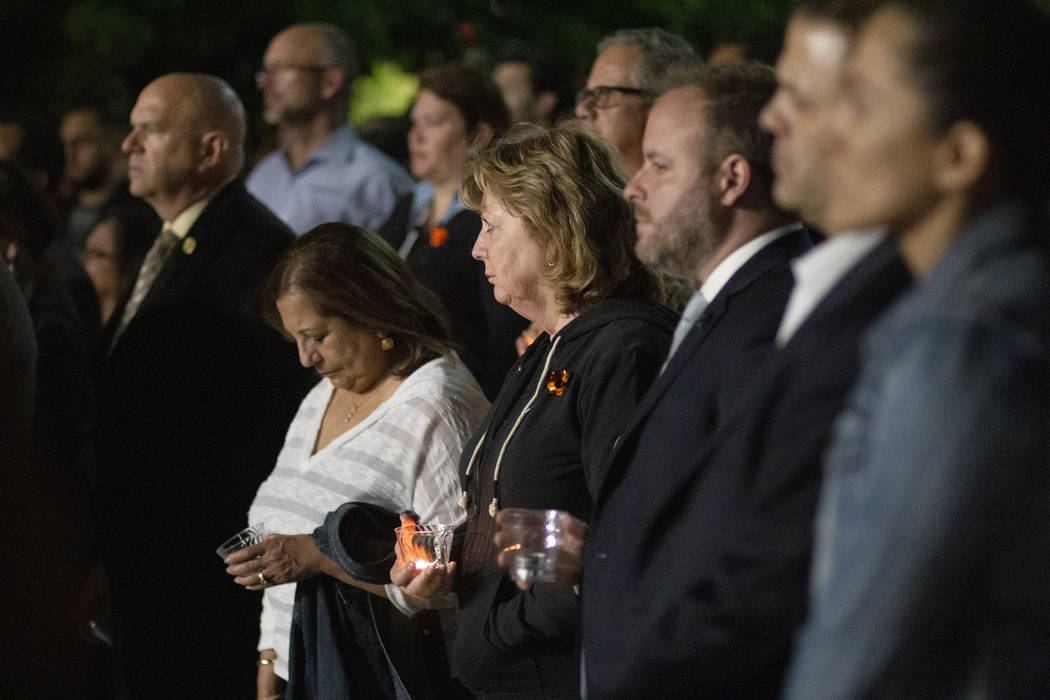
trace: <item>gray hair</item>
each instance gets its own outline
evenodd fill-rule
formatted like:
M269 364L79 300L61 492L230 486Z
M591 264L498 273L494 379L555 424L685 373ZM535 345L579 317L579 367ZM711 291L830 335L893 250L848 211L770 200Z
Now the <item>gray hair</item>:
M597 48L599 54L611 47L621 45L635 47L641 55L641 59L634 71L634 78L638 87L646 91L647 102L651 103L654 99L662 76L671 68L678 65L695 63L699 58L694 48L682 37L660 28L632 28L619 30L607 36L600 41Z

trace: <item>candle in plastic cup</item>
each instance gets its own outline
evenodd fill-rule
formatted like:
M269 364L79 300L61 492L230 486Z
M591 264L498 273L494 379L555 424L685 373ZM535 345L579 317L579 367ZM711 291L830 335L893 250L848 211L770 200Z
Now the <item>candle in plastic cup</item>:
M448 564L450 559L453 536L455 528L451 525L435 524L417 525L410 523L394 529L402 552L396 564L400 566L413 561L417 569L422 569L439 564Z
M504 551L514 553L509 573L512 580L522 583L551 582L555 580L555 569L560 548L564 543L562 525L563 519L569 517L567 513L557 510L537 510L518 508L501 509L500 529L512 544L506 547Z
M223 561L228 556L234 552L262 541L266 534L264 525L260 523L251 526L242 530L225 541L221 546L215 550L218 555Z

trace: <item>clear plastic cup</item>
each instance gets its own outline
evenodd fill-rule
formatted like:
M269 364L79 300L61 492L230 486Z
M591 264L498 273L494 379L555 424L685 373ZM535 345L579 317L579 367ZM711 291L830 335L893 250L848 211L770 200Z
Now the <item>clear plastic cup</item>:
M251 526L242 530L225 541L221 546L215 550L218 555L223 561L228 556L234 552L262 541L266 534L264 525L260 523Z
M417 569L423 569L439 564L449 564L455 527L451 525L437 524L426 524L422 525L406 525L394 529L402 552L397 562L400 567L409 562L414 562Z
M560 550L565 542L564 530L571 516L566 512L552 509L538 510L519 508L509 508L500 510L500 529L510 543L503 551L512 554L513 560L509 568L510 577L516 582L526 584L555 581L555 571Z

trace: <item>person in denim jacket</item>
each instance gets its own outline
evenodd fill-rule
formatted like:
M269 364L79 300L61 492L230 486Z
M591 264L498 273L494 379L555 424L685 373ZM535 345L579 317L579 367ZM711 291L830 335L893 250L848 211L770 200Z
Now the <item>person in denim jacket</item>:
M861 375L836 425L818 517L809 614L785 689L788 698L1048 696L1050 687L1050 479L1047 471L1050 335L1045 214L1046 167L1050 161L1050 61L1045 13L1023 0L891 0L882 3L863 28L848 70L847 91L831 139L832 190L829 215L839 229L887 224L919 282L869 333L864 343Z

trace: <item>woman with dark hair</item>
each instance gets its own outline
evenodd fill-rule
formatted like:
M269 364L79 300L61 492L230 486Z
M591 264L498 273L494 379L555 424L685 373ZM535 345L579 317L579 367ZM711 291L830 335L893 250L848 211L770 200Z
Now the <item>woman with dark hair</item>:
M325 576L383 598L408 615L421 609L392 585L376 585L356 580L320 549L310 533L345 502L364 501L395 513L412 509L426 522L458 524L465 515L455 507L458 494L455 464L462 446L489 405L476 382L452 351L448 327L436 296L413 278L402 260L375 234L348 224L322 224L296 240L269 277L265 311L271 322L295 340L302 365L314 368L323 379L305 398L290 427L273 473L260 487L249 512L249 523L264 523L270 533L305 533L270 535L264 542L227 557L228 572L249 590L265 590L261 622L259 694L273 694L279 679L289 679L289 649L295 582ZM352 691L360 696L393 695L395 684L389 672L375 671L357 679ZM331 687L323 695L343 692Z
M129 293L134 283L140 266L161 228L161 221L152 208L143 201L136 198L125 198L108 205L99 222L92 228L85 241L81 254L81 259L84 269L90 278L98 296L102 324L106 323L121 299Z
M89 348L81 316L46 251L57 230L57 218L44 196L17 164L10 161L0 161L0 252L23 295L31 318L36 347L35 386L32 416L32 480L49 488L40 494L48 503L37 504L44 521L56 513L67 533L49 540L49 555L57 570L49 583L63 588L72 616L60 615L50 638L66 651L76 670L70 677L89 678L100 657L101 644L92 649L83 643L88 638L89 620L102 610L100 551L94 520L97 512L92 493L94 394L90 378ZM12 436L11 451L18 447Z
M391 216L378 232L400 253L418 279L438 294L448 312L453 339L461 346L462 358L490 398L494 397L515 356L514 339L525 324L516 314L493 300L480 263L471 257L470 251L481 225L477 213L465 208L458 195L468 159L508 127L508 116L498 89L485 75L463 66L447 65L424 71L420 77L419 92L410 114L412 125L408 138L411 174L420 180L414 192L399 199Z
M831 140L830 229L841 230L887 225L918 282L867 334L859 379L838 421L825 466L826 480L818 514L809 616L799 641L786 695L795 698L926 697L1050 697L1050 491L1047 460L1050 437L1050 286L1045 209L1050 163L1050 33L1045 10L1025 0L884 0L863 27L847 70L846 93Z
M79 473L85 468L92 421L93 404L89 368L89 337L67 288L62 284L46 251L57 230L57 218L43 194L35 187L21 168L11 161L0 161L0 251L25 296L33 322L38 348L38 380L35 416L37 449L45 452L47 458L69 470L76 463L79 479L86 479L87 473Z
M453 675L480 695L573 696L579 694L578 598L571 588L543 583L521 592L496 562L494 515L503 508L561 509L584 521L590 520L615 441L664 360L676 319L656 302L662 297L658 282L634 255L633 211L622 195L624 179L607 144L584 129L566 124L552 128L520 125L469 165L462 192L466 205L481 212L482 228L474 247L498 302L508 305L543 331L513 367L488 415L463 452L459 470L467 522L463 549L458 561L419 573L409 567L392 570L391 577L411 594L427 597L453 590L458 594L459 616L451 656Z

